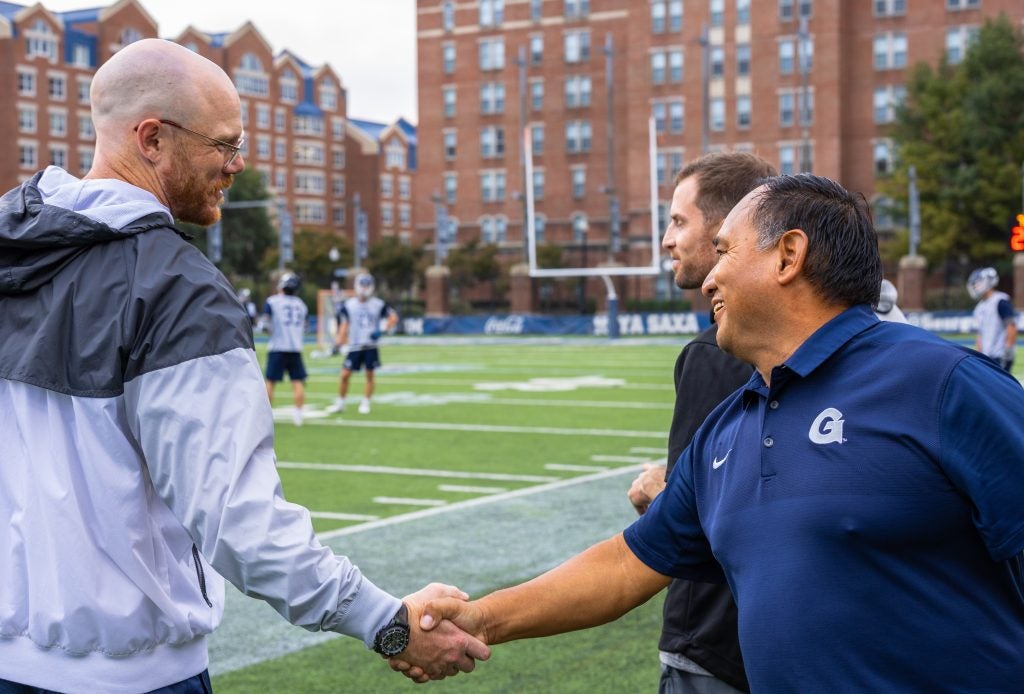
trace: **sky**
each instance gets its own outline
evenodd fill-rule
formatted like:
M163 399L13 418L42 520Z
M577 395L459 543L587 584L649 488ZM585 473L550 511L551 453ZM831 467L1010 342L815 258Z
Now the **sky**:
M347 90L348 117L389 122L401 116L417 123L416 80L416 1L412 0L253 0L247 2L225 2L221 0L138 0L156 21L161 38L174 38L189 25L208 33L231 32L250 20L270 45L275 55L286 48L311 65L330 64ZM58 12L111 5L117 0L40 0L45 8ZM21 4L32 5L34 0L12 0Z

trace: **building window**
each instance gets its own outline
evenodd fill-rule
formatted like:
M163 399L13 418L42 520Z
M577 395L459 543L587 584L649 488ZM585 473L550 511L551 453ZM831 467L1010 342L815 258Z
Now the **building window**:
M505 62L504 37L497 37L495 38L481 39L479 43L479 68L482 70L499 70L504 68Z
M965 26L949 27L946 32L946 51L949 64L959 64L964 58L968 48L971 43L975 38L978 30L976 27Z
M718 27L723 26L724 20L725 0L709 0L710 25L713 27Z
M67 149L64 147L51 147L50 152L50 164L65 169L67 168Z
M533 200L543 200L545 193L545 171L542 169L534 169L532 178L533 186Z
M258 103L256 106L256 123L258 128L265 129L270 129L270 107L266 104Z
M36 20L29 29L25 31L26 43L26 58L41 57L45 58L52 62L56 62L58 42L57 37L48 24L42 20Z
M35 96L36 92L36 76L34 72L19 70L17 74L18 94L21 96Z
M783 92L779 94L779 123L781 127L788 127L794 124L795 99L793 92Z
M346 180L344 176L334 176L332 179L332 194L336 197L342 198L345 197L346 191Z
M876 176L884 176L891 173L893 164L892 144L891 140L885 139L875 140L873 151L874 169Z
M67 134L67 116L65 112L51 110L49 113L49 132L51 136L60 137L65 137Z
M591 102L591 97L592 85L590 76L571 76L565 79L565 99L566 107L573 108L590 106Z
M317 173L297 172L295 175L295 190L297 193L316 194L322 194L325 189L325 185L323 176Z
M278 162L285 162L287 155L287 145L286 140L280 138L275 141L275 157Z
M287 170L278 168L275 173L275 188L279 191L285 191L287 188Z
M530 57L530 61L532 65L538 65L542 62L543 56L543 36L538 34L530 37L529 49Z
M345 148L332 148L332 167L335 169L344 169L346 164Z
M492 217L486 216L481 219L481 240L486 244L496 244L505 242L507 235L507 219L503 216Z
M267 98L269 94L269 77L264 71L262 61L254 54L250 52L243 55L238 67L234 72L234 83L239 94Z
M779 174L790 175L796 173L796 147L792 145L784 145L779 148Z
M345 123L344 118L338 117L332 117L331 121L332 137L334 139L342 140L345 136Z
M51 76L48 78L49 90L49 97L56 100L64 100L66 97L66 79L62 76Z
M905 100L906 91L905 87L901 85L887 85L889 86L876 87L874 91L873 103L874 109L874 122L877 124L883 124L895 121L897 108Z
M456 88L453 86L442 87L443 103L443 113L446 118L454 117L456 112Z
M294 163L298 164L321 165L324 161L324 154L323 147L318 144L310 142L296 142L293 146L293 155Z
M980 0L946 0L946 6L948 11L956 11L979 8L981 3Z
M901 16L905 15L906 9L906 0L874 0L874 13L876 17L882 17Z
M80 113L78 117L79 125L79 139L88 140L94 139L95 135L90 113Z
M35 133L37 130L37 112L35 106L18 106L18 112L19 132L28 133Z
M442 53L443 73L447 75L453 74L455 70L456 60L456 47L454 43L445 43L442 47Z
M530 0L530 19L535 22L540 21L542 14L542 0Z
M411 196L411 182L408 176L400 176L398 180L399 186L399 197L402 199L409 199Z
M748 95L737 96L736 104L737 120L737 127L741 129L749 128L751 124L751 97Z
M443 175L444 187L444 199L446 203L450 205L456 203L457 195L457 174L453 172L448 172Z
M666 78L666 66L667 62L666 55L663 51L655 51L650 54L651 76L652 83L656 85L665 83Z
M579 213L572 215L573 242L580 244L585 243L589 225L586 215Z
M720 97L710 99L710 122L709 126L712 131L719 132L725 130L726 116L725 99Z
M325 110L332 111L336 109L337 105L337 100L338 94L337 89L333 82L329 80L323 80L319 87L319 93L320 107Z
M751 51L749 43L742 43L736 45L737 76L749 76L750 72L751 58Z
M393 212L393 206L389 203L381 204L381 223L383 227L391 227L394 225Z
M480 0L479 5L479 25L482 27L499 27L503 20L503 0Z
M543 215L537 214L534 217L534 235L536 244L541 244L545 243L546 218Z
M87 173L91 170L93 161L94 151L92 148L79 148L78 152L79 160L79 172L83 175Z
M480 149L482 158L490 158L503 156L505 152L504 129L496 126L489 126L481 129L480 134Z
M667 25L667 5L665 0L654 0L651 4L651 31L656 34L665 33Z
M673 49L668 52L669 64L669 78L671 83L681 83L683 76L683 53L681 49Z
M90 104L90 98L91 80L88 78L83 78L79 77L77 81L77 97L79 104Z
M91 52L88 46L81 44L75 44L72 49L72 66L83 68L90 68L94 67Z
M534 80L530 82L530 101L532 110L540 110L543 108L544 92L544 85L542 80Z
M654 102L652 105L652 116L654 120L656 133L660 134L665 132L666 126L667 105L663 102Z
M332 207L332 218L334 226L345 226L346 208L344 203L339 203Z
M500 114L504 112L505 108L505 88L504 83L498 82L481 84L480 91L481 114Z
M411 210L409 204L401 204L399 207L399 226L407 228L411 226Z
M455 9L453 0L444 0L442 7L442 23L444 31L449 32L454 30L455 24Z
M591 148L592 132L590 121L569 121L566 125L566 144L567 152L572 153L578 153L589 152Z
M319 202L305 201L296 203L296 215L298 223L323 224L326 220L326 209L323 203Z
M741 26L750 24L750 18L751 0L736 0L736 24Z
M545 140L545 131L544 124L533 124L531 127L531 151L533 155L542 155L544 150Z
M298 101L298 81L294 72L288 69L282 75L279 81L280 95L281 101L288 103L294 103Z
M406 147L397 139L390 140L385 148L385 167L389 169L405 169L407 156Z
M590 56L590 30L571 30L564 33L564 58L566 63L577 63L587 61Z
M586 17L590 11L590 0L564 0L564 16L568 19L574 19Z
M674 134L679 134L683 132L684 126L684 106L682 101L673 101L668 103L669 119L669 131Z
M501 202L505 200L506 182L505 171L483 171L481 174L481 193L483 202Z
M19 143L19 167L25 169L35 169L37 166L37 147L35 144Z
M451 161L456 158L457 142L456 131L452 130L444 130L443 135L444 155L446 160Z
M296 116L293 121L293 132L298 135L321 136L324 130L323 118L319 116Z
M874 66L876 70L895 69L905 68L907 64L907 36L902 32L887 32L875 36L873 42Z
M710 48L710 72L712 78L724 78L725 49L724 46L714 46Z
M571 194L574 199L582 199L586 193L586 171L585 167L578 166L571 169Z
M284 108L275 108L274 125L276 131L281 132L286 131L286 113Z

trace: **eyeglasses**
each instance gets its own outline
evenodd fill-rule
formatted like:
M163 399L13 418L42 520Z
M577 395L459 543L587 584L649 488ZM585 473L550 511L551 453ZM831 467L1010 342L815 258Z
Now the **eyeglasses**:
M209 136L187 128L174 121L163 119L159 119L160 123L169 125L185 131L207 140L215 147L226 157L223 168L229 167L237 157L245 141L244 136L240 137L236 145Z

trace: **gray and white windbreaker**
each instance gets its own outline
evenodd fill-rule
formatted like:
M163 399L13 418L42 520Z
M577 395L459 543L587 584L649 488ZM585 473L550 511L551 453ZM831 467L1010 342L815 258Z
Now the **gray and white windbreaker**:
M247 317L223 275L171 227L169 212L150 193L116 180L79 180L52 166L0 199L0 678L67 692L140 692L162 687L201 672L208 665L205 639L223 615L224 576L244 592L267 601L290 622L312 630L331 630L355 636L370 646L374 632L397 612L399 601L377 588L344 557L337 557L315 539L307 510L283 499L273 451L273 423Z

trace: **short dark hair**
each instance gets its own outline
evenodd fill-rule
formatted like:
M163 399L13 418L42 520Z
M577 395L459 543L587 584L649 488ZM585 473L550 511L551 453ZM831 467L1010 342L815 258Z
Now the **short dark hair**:
M696 175L698 184L697 206L703 216L705 228L720 225L734 206L761 183L764 178L775 175L776 171L770 164L754 154L743 152L714 152L702 156L686 165L675 177L673 189L686 179Z
M846 306L877 303L882 279L882 270L877 236L872 223L870 208L863 195L849 191L830 179L805 173L767 178L762 183L765 188L755 196L755 205L751 220L758 234L758 247L763 250L774 246L785 232L792 229L802 229L810 242L803 275L828 303Z

